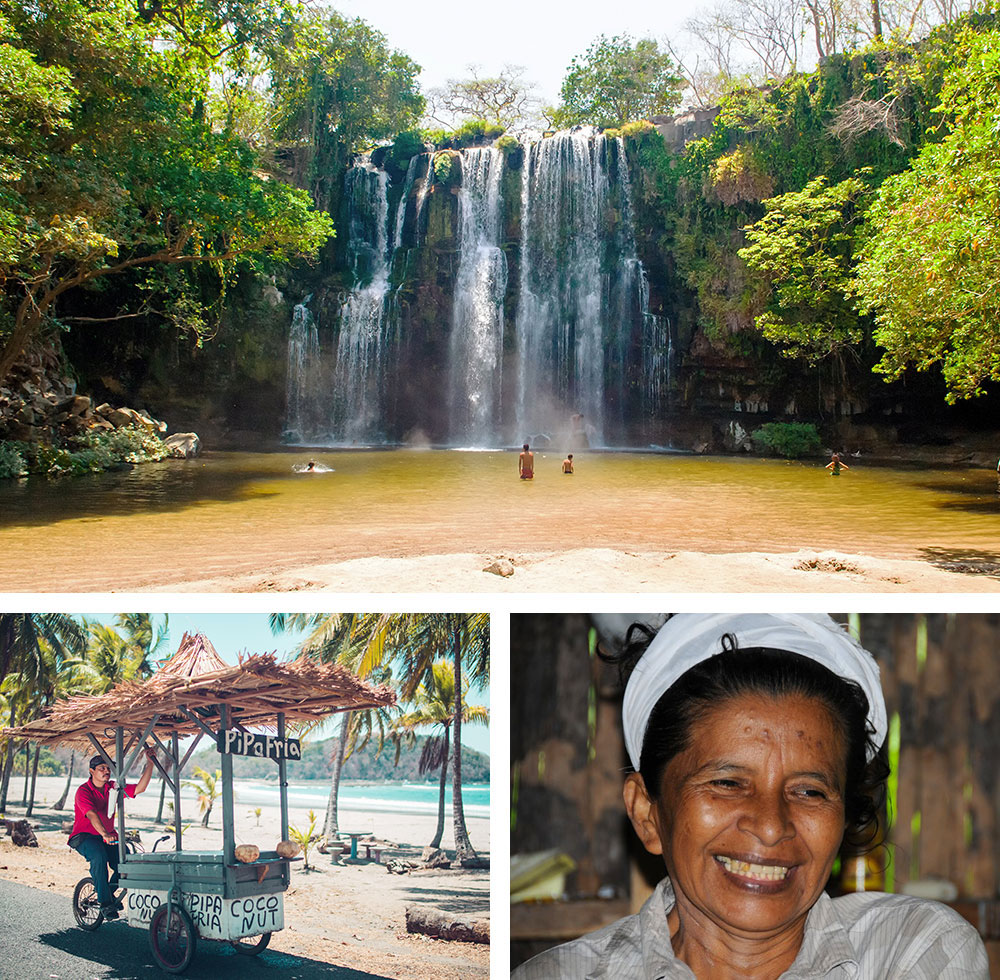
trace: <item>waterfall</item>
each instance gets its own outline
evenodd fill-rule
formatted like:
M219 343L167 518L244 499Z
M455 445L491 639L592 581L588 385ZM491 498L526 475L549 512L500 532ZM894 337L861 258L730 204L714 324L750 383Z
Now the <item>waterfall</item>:
M579 415L593 445L604 442L606 360L608 340L617 337L622 311L610 302L614 277L629 276L628 256L622 253L611 219L608 139L583 132L564 132L527 146L522 175L521 259L516 333L518 356L516 423L520 434L560 430L571 415Z
M388 174L373 167L368 159L363 159L349 170L345 178L348 224L348 256L355 284L341 305L336 367L334 375L334 430L338 441L349 443L383 442L381 397L388 327L387 302L391 256L388 238ZM400 206L405 208L405 199L401 199Z
M288 342L288 364L286 388L286 419L284 437L286 441L299 443L307 440L315 423L313 407L316 403L314 396L318 380L315 376L319 363L319 345L317 327L307 304L313 299L311 293L294 307Z
M364 157L344 177L344 210L340 232L346 251L349 288L340 297L334 339L324 343L327 372L318 377L319 342L305 301L296 308L289 343L287 436L301 441L369 444L400 440L409 432L424 433L432 441L486 447L568 435L575 445L619 445L659 418L671 399L672 339L670 321L650 312L649 286L634 237L632 193L623 141L580 130L526 142L508 157L493 147L460 150L461 181L435 185L432 153L410 158L397 202L388 173Z
M492 148L477 148L461 151L462 176L459 197L459 262L453 301L449 356L449 392L450 436L453 443L481 446L494 445L498 439L504 316L503 302L507 284L507 265L500 243L502 220L501 182L504 160L501 152Z

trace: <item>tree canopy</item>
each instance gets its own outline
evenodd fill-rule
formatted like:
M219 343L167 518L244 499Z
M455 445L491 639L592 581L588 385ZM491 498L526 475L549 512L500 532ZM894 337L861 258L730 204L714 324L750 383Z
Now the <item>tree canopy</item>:
M982 394L985 380L1000 380L1000 169L997 147L1000 130L1000 31L977 32L966 29L941 93L937 114L951 119L950 132L940 141L926 144L908 170L883 182L869 215L870 237L861 252L856 274L862 309L875 313L875 339L886 351L876 369L896 378L911 364L921 371L940 364L950 401Z
M320 120L314 127L343 142L387 134L419 110L420 100L413 87L416 65L378 45L379 36L361 23L296 11L282 3L192 0L134 6L127 0L11 0L0 19L0 300L0 378L5 377L22 350L54 317L60 295L109 275L150 267L203 265L224 276L240 263L283 262L314 254L334 230L329 216L315 209L308 194L266 172L265 160L234 123L236 112L214 126L205 105L214 82L260 97L261 56L269 67L306 67L311 96L299 98L294 71L273 84L278 116L287 129L305 111ZM320 23L337 26L337 33L316 41ZM317 42L310 48L298 44L305 36ZM335 75L339 85L331 94L329 80Z
M610 38L600 35L583 54L572 59L560 92L561 104L554 112L553 121L560 126L585 124L606 128L672 111L680 102L683 83L669 54L661 51L657 42L648 38L634 41L627 35L616 35Z

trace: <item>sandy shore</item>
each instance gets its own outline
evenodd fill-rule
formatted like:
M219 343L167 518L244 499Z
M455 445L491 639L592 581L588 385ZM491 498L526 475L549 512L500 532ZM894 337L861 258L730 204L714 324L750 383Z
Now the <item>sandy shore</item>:
M366 558L334 563L272 568L256 575L243 574L187 581L145 591L192 592L333 591L360 593L439 592L504 593L606 593L610 592L733 593L971 593L1000 591L1000 571L991 564L955 563L941 567L926 561L882 558L829 551L802 550L788 553L637 552L600 548L581 548L553 553L467 553L398 558ZM492 566L505 568L507 575L487 570Z
M405 933L405 907L437 908L472 919L489 919L489 871L415 871L405 875L389 874L383 864L334 865L329 857L311 849L307 872L298 861L293 867L292 883L285 895L285 929L274 934L270 947L274 949L387 977L426 980L455 980L489 976L489 946L443 941ZM15 848L8 837L0 838L0 877L70 896L76 882L87 872L84 860L67 847L60 823L72 817L72 810L54 811L50 804L63 792L64 778L40 778L32 821L38 828L39 848ZM344 810L340 825L347 830L368 831L393 845L385 854L415 861L435 830L435 817L394 813L361 814ZM280 820L277 807L262 806L259 819L252 807L239 804L239 784L234 812L237 841L272 849L279 839ZM147 851L164 832L152 822L160 799L156 782L147 792L127 804L128 825L140 831ZM221 812L217 803L207 830L201 828L195 802L184 799L184 821L195 821L184 833L184 847L192 850L221 848ZM489 820L467 817L470 838L481 855L489 854ZM291 809L290 824L304 829L309 823L306 810ZM21 783L15 779L8 799L20 801ZM8 806L7 818L23 816L21 806ZM452 847L449 819L443 846Z

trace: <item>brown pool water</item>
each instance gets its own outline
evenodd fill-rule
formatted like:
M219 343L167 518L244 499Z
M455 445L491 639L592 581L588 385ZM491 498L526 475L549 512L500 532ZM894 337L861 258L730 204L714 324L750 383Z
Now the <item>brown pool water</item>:
M785 552L808 548L900 558L1000 561L1000 501L993 472L985 470L881 467L850 459L851 470L833 479L819 462L623 453L577 453L575 474L561 475L562 454L537 453L534 481L518 480L516 452L386 451L319 452L310 457L334 470L328 473L294 473L293 466L309 458L306 452L210 453L197 460L149 464L130 471L84 477L0 482L0 592L107 591L160 586L236 573L259 573L368 556L399 557L466 552L547 552L588 546L642 551Z

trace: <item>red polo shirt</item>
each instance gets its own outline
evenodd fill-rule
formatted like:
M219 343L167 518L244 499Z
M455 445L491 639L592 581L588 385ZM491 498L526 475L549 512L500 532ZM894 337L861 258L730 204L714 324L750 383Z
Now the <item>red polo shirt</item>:
M90 810L94 810L100 822L105 828L108 835L115 836L114 813L108 814L108 804L110 793L115 789L115 783L111 780L105 783L103 789L98 789L90 778L77 789L75 796L74 822L71 834L84 833L96 834L95 828L86 815ZM136 784L126 784L125 795L131 798L135 797Z

